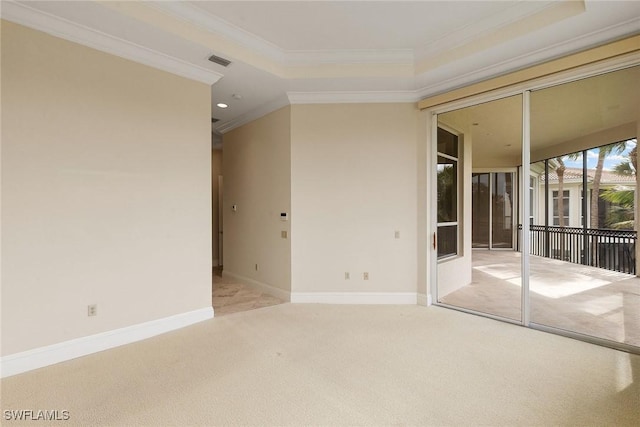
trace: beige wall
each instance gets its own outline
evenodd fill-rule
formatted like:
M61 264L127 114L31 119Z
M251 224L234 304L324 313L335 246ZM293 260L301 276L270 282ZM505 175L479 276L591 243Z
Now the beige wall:
M224 218L224 274L259 283L288 293L291 288L291 247L289 238L281 238L281 231L290 232L290 222L280 221L280 212L291 213L291 161L290 157L291 143L290 133L291 121L291 107L286 107L224 134L224 160L223 164L224 190L223 214ZM232 210L233 205L237 205L237 212Z
M2 23L2 296L2 355L10 354L211 306L211 288L210 87L7 22ZM87 304L98 304L98 316L87 317Z
M219 220L219 178L222 174L222 159L223 157L222 150L211 150L211 177L212 199L212 266L218 266L222 260L220 259L219 244L220 235Z
M414 104L339 104L335 105L292 105L291 157L292 181L292 292L417 292L417 150L418 110ZM363 272L369 272L369 281L363 280ZM394 231L400 231L400 238L395 240ZM345 280L345 272L350 272L351 280Z

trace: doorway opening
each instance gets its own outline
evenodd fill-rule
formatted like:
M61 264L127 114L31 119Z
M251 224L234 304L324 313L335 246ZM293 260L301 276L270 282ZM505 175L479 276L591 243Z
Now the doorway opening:
M515 189L515 172L474 172L471 179L472 191L472 249L514 249L515 231Z

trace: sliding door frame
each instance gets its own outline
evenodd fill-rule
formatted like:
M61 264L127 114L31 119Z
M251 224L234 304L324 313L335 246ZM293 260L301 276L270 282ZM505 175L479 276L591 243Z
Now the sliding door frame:
M529 183L531 158L530 147L531 143L530 102L530 92L640 65L640 51L625 54L516 84L510 86L425 108L429 118L427 135L428 153L427 176L430 183L427 187L429 193L428 198L430 205L427 222L431 234L437 232L437 196L435 159L437 159L437 137L438 115L452 111L517 95L522 95L522 163L520 177L518 181L519 203L518 218L522 217L521 252L521 270L522 276L521 299L521 318L519 322L511 319L441 303L438 297L438 262L434 243L427 251L429 262L430 293L434 304L523 326L633 353L639 353L639 348L624 343L591 336L531 322L531 311L529 281L530 272L529 235L529 208L531 203L529 191ZM467 217L458 220L462 227L469 226ZM640 254L640 246L635 253Z
M522 276L522 287L523 289L525 280L527 284L527 295L521 290L521 316L519 320L447 304L439 301L438 288L438 273L437 242L436 238L437 232L437 141L438 115L479 104L495 101L512 96L523 96L525 90L516 88L509 91L501 90L449 103L428 109L430 119L428 135L430 136L430 144L428 145L429 161L427 167L431 185L427 186L431 205L429 211L430 221L426 221L430 226L430 233L433 237L433 244L428 252L432 256L429 256L431 274L429 275L432 285L430 289L433 303L435 305L515 324L528 326L529 314L524 315L525 297L528 301L528 277ZM528 195L528 181L523 184L524 180L518 178L517 193L522 194L525 184ZM518 197L518 217L523 211L523 197ZM525 148L523 139L522 154L522 161L526 160L523 152L527 151L526 159L529 159L529 145ZM515 171L514 175L518 177L517 168L494 168L494 172L504 170ZM464 212L458 220L460 227L465 227L471 224L465 224ZM466 254L463 247L462 256L471 256L472 250ZM463 164L471 160L461 156ZM462 177L460 186L464 185L464 177ZM526 264L528 270L528 258ZM464 166L460 169L464 171ZM459 191L464 192L459 187ZM527 250L527 259L529 254Z

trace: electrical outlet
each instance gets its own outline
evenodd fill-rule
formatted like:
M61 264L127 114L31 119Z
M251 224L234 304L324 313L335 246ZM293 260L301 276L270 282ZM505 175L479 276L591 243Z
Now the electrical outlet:
M345 272L345 280L350 280L350 274L349 272Z
M96 316L97 314L97 305L95 304L91 304L93 305L88 305L87 311L87 315L90 316Z
M369 280L369 274L368 272L364 272L363 275L363 279L365 280Z
M281 238L286 239L287 239L288 235L287 231L283 230L282 232L281 230Z
M395 239L399 239L400 237L400 232L401 231L397 230L395 232Z

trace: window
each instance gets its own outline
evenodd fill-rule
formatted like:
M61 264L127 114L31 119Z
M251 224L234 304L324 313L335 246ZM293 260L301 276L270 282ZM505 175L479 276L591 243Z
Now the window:
M552 192L553 202L553 225L564 226L569 226L569 204L569 190L564 190L563 193L562 200L559 200L558 196L559 192L555 191ZM559 205L562 204L562 209L563 213L562 218L559 215ZM562 219L562 224L560 220Z
M438 127L437 152L438 150L437 165L437 252L438 258L453 256L458 254L458 197L459 151L458 136Z

